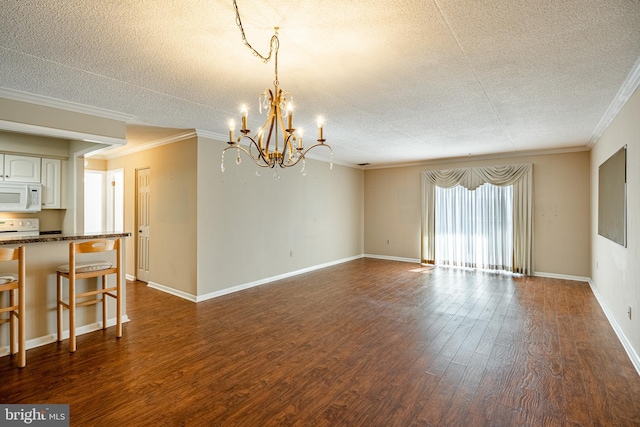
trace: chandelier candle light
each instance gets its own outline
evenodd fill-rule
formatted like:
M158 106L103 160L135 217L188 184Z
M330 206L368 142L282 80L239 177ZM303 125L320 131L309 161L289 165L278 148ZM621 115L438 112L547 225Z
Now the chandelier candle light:
M247 41L241 21L236 1L233 1L236 13L236 22L241 31L243 43L267 64L273 53L275 57L275 69L274 90L266 89L259 98L259 109L261 114L263 109L267 111L267 117L263 125L258 130L254 136L249 136L251 132L248 128L248 108L243 104L240 111L241 117L241 135L235 138L235 120L229 120L229 145L223 150L221 169L224 173L224 153L230 149L237 149L236 164L241 164L241 151L249 156L258 167L274 168L278 167L283 168L291 167L302 161L303 166L301 172L305 176L305 156L312 149L320 146L328 148L331 153L330 170L333 166L333 153L331 148L325 141L323 134L323 121L320 117L317 122L318 130L318 138L316 143L305 149L303 145L303 132L301 128L296 130L293 126L293 96L279 88L278 71L278 51L279 47L278 32L279 28L275 26L275 32L271 39L269 53L266 57L258 53ZM248 142L248 148L239 145L244 137ZM277 168L274 177L278 179ZM260 168L255 174L260 175Z

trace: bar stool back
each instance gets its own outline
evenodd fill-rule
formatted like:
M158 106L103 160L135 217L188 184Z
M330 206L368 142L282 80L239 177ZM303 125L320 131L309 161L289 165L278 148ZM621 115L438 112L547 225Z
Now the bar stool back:
M70 352L76 352L76 332L75 328L76 308L95 304L102 303L102 326L105 330L107 326L107 296L116 299L116 335L119 339L122 335L121 308L121 239L98 239L77 243L72 241L69 246L69 264L57 267L57 340L62 341L62 327L63 323L62 314L63 309L67 309L69 313L69 346ZM76 255L88 253L106 252L116 251L116 265L108 261L77 262ZM92 278L99 277L101 285L98 289L77 293L76 284L77 279ZM63 300L63 278L67 278L69 289L67 302ZM116 274L116 286L107 288L107 277L111 274Z
M17 248L0 248L0 262L11 261L18 260L18 270L17 274L4 274L0 273L0 294L9 291L8 306L4 307L0 306L0 314L5 313L9 313L9 318L0 318L0 324L9 323L10 331L10 352L12 355L18 353L18 367L23 368L26 364L25 331L25 280L26 276L25 261L25 249L23 245ZM17 347L16 344L16 319L17 321Z

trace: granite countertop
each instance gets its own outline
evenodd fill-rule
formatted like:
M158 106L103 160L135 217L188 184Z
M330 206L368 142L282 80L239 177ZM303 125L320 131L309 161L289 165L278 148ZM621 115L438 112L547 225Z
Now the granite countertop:
M33 243L62 242L63 241L86 240L108 238L130 237L132 233L128 232L111 233L105 232L103 233L94 233L68 234L41 234L40 236L4 237L0 237L0 245L9 245Z

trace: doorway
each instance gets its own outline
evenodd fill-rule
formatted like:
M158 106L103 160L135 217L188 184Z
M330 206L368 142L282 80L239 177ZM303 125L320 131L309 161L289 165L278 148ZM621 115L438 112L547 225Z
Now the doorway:
M106 171L90 170L85 170L84 177L84 233L90 233L113 232L122 232L124 228L124 173L122 169Z
M105 231L106 224L105 205L105 196L106 192L105 183L105 171L85 170L84 175L84 233L99 233Z

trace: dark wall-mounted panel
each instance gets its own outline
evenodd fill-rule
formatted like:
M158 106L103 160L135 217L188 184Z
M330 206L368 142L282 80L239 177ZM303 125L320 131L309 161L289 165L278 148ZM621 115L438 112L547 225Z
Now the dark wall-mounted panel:
M617 243L626 247L626 225L627 221L626 214L626 145L614 154L599 167L598 183L598 233L603 236Z

